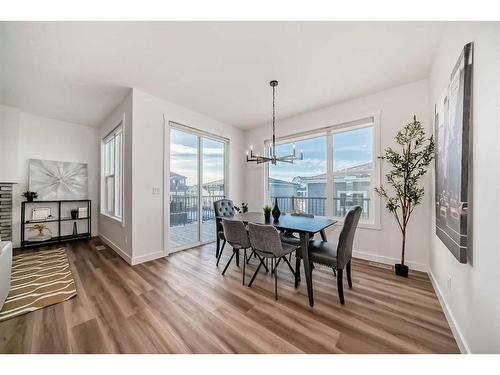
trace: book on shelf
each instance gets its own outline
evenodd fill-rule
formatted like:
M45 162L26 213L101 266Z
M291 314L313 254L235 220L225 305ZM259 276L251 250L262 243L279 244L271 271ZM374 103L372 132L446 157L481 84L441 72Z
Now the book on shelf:
M88 211L87 207L81 207L79 208L78 209L78 218L87 218L88 216Z

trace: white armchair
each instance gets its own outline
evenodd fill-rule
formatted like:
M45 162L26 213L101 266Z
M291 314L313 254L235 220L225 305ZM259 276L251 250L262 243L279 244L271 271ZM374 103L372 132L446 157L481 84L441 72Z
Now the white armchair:
M0 244L0 310L1 310L10 290L11 271L12 265L12 242L8 241L1 241Z

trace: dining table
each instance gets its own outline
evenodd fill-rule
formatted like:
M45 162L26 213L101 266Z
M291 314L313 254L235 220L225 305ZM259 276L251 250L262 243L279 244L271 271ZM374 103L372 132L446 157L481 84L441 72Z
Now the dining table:
M264 213L254 212L246 212L244 213L238 213L231 217L215 217L219 220L223 219L241 221L247 225L249 222L254 223L272 225L280 231L290 231L298 234L300 238L300 245L302 257L304 261L304 266L309 304L312 308L314 304L313 294L311 266L309 259L309 249L308 245L311 238L317 233L319 233L323 241L327 241L325 230L336 223L336 220L320 216L309 217L305 216L289 214L281 214L277 220L273 219L266 220Z

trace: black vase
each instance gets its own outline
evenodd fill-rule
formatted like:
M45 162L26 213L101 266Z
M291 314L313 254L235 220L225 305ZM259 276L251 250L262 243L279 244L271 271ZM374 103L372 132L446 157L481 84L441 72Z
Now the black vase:
M274 207L272 211L272 215L275 221L279 221L278 220L281 214L281 211L279 210L277 198L275 198L275 203Z

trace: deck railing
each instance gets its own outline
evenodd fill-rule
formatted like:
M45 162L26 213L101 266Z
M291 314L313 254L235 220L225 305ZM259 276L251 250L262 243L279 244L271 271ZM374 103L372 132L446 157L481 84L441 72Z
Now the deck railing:
M319 197L299 197L295 196L289 197L278 196L270 198L273 206L276 198L277 198L279 207L282 212L304 212L318 216L328 216L326 212L326 206L327 198ZM334 216L337 217L344 217L348 211L352 206L359 205L363 208L362 215L364 219L369 219L370 198L360 198L351 200L344 198L333 198L334 202L333 206Z
M178 195L180 196L170 195L170 226L182 225L198 221L198 203L199 199L197 195ZM212 195L208 196L202 196L201 202L202 212L202 220L203 222L215 219L215 213L213 207L213 202L224 198L224 196L218 195Z

